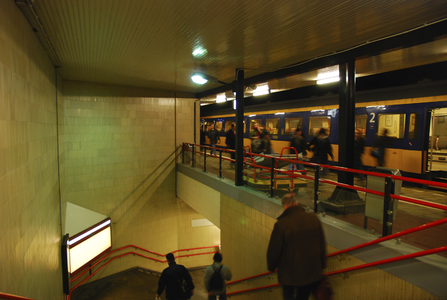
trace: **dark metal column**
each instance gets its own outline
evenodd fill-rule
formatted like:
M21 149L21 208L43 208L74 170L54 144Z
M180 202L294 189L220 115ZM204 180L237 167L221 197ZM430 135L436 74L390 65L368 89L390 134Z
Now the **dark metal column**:
M236 90L236 138L235 161L236 159L235 168L235 186L243 186L243 162L244 134L244 97L244 69L236 69L236 78L237 78L235 90Z
M338 126L339 146L339 165L348 168L353 168L354 164L353 157L354 157L355 127L355 92L356 88L355 77L355 61L351 60L350 62L339 64L340 83L339 84L339 122ZM360 198L355 190L348 189L340 187L336 187L328 201L335 203L344 203L344 213L353 213L357 206L352 201L360 201ZM338 172L338 182L346 184L353 185L354 181L353 173L347 172ZM328 203L329 208L332 204Z
M340 78L339 91L339 119L338 129L339 139L339 164L344 167L351 168L355 167L353 159L354 155L355 132L355 91L356 87L355 80L355 61L350 61L347 63L343 63L339 65ZM352 185L354 181L352 173L346 172L339 172L338 179L339 182Z

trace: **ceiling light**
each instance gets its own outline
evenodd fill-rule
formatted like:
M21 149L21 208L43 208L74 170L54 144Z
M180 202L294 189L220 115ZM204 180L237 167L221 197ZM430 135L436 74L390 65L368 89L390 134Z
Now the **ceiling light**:
M196 57L200 57L205 55L206 53L207 55L207 50L201 47L197 47L192 53L193 56Z
M249 117L252 117L257 116L255 114L253 115L249 115Z
M223 94L218 94L216 97L216 103L222 103L227 101L225 93L221 93Z
M198 73L194 73L191 77L192 81L198 84L204 84L208 82L208 80L202 76L202 75Z
M286 113L282 112L278 112L280 113L275 113L275 115L284 115Z
M325 84L339 81L340 79L340 77L330 77L332 78L327 78L319 80L317 80L316 84Z
M192 81L199 84L204 84L208 82L208 81L212 83L218 83L233 87L234 87L234 85L223 82L219 80L215 77L199 72L194 72L191 77Z
M233 109L236 110L237 108L237 104L236 100L233 100Z
M269 90L268 83L263 84L257 85L256 89L253 92L253 96L257 96L269 94L270 92Z

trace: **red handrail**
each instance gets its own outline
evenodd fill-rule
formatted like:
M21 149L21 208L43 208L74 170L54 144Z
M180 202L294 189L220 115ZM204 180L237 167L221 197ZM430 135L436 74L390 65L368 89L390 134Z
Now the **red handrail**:
M165 254L161 254L156 252L150 251L146 249L133 245L129 245L122 247L111 251L105 255L91 266L78 275L69 282L74 282L87 272L93 268L109 256L114 253L121 250L128 248L133 248L141 250L158 256L165 257ZM170 253L175 253L183 251L188 251L204 249L215 248L219 246L217 245L215 246L211 246L192 248L184 249L180 249L172 252ZM216 253L216 251L214 252L210 252L194 254L182 255L175 257L175 258L192 256L203 255L207 254ZM155 258L143 256L149 259L162 263L166 263L168 261L164 260L160 260Z
M384 237L368 242L362 244L338 251L328 254L327 257L330 257L355 250L356 250L372 245L376 244L395 238L408 234L412 233L440 225L447 223L447 218L446 218L439 220L425 224L409 229Z
M4 299L21 300L32 300L34 299L22 297L4 293L0 293L0 299Z
M148 259L163 263L168 262L147 256L141 254L136 252L131 251L126 253L115 256L111 258L104 264L70 290L70 294L67 296L67 300L71 299L71 293L86 281L95 275L99 271L113 261L124 256L130 255L130 254L139 256ZM71 280L71 284L72 283L81 277L85 273L93 268L110 255L115 252L131 247L153 254L164 257L165 255L150 251L140 247L132 245L128 245L114 250L110 252L90 267L73 279ZM175 253L183 251L197 250L204 249L214 248L218 247L217 245L215 246L211 246L181 249L172 252L170 253ZM218 251L211 251L213 252L196 253L176 256L175 258L194 256L210 254L216 253Z
M343 167L330 165L319 164L302 161L286 159L282 158L276 158L274 159L290 162L298 162L304 165L313 166L319 166L325 168L341 171L361 174L366 175L370 175L378 177L391 177L392 179L404 181L426 185L436 186L438 187L447 188L447 183L438 182L421 179L418 179L393 175L389 174L377 173L369 171L360 170ZM268 158L272 157L259 154L252 153L247 154ZM196 145L191 143L185 143L185 145ZM191 151L193 150L186 149L186 151ZM221 150L226 151L225 148ZM210 148L212 147L207 147Z
M393 258L386 259L374 262L352 267L326 273L325 275L328 276L366 268L389 263L400 261L417 257L429 255L434 254L441 252L447 251L447 246L442 246L444 247L439 247L434 249L426 250L414 253L408 254ZM259 290L269 288L280 286L280 283L259 287L248 289L227 293L228 296ZM265 273L254 276L247 278L249 279L269 274L270 273ZM245 280L243 279L228 283L230 284L238 282Z
M324 275L328 276L332 275L346 272L365 268L384 264L400 261L412 258L428 255L434 254L447 251L447 246L443 246L441 247L440 247L428 250L425 250L396 257L382 260L357 266L351 267L345 269L329 272Z

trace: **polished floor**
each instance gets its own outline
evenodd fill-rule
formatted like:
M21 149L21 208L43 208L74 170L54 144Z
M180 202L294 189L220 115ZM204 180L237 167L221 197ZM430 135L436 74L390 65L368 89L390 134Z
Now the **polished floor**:
M157 274L141 268L133 268L93 282L82 286L75 290L71 298L73 300L144 300L148 299L153 300L155 297L158 285L159 276ZM195 287L194 294L191 300L202 300L207 299L207 294L203 284L204 268L198 268L190 271ZM165 300L165 293L163 293L161 299Z

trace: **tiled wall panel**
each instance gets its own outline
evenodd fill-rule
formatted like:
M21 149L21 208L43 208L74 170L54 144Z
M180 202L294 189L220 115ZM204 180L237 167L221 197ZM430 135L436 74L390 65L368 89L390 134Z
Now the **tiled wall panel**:
M56 88L56 71L39 41L14 1L2 1L0 11L0 233L0 291L36 299L62 299L61 263L60 258L60 242L61 238L58 169L56 99L61 96L61 89ZM63 119L63 111L59 111L59 117ZM63 148L58 152L63 154Z
M134 245L163 254L180 249L214 245L220 238L218 228L191 228L190 223L191 219L204 218L175 196L176 178L175 165L182 142L191 142L193 138L194 99L157 98L128 96L132 94L132 88L66 81L64 85L65 139L65 164L67 201L111 217L113 233L113 249L128 245ZM166 265L150 261L139 257L128 256L115 261L101 272L96 279L135 266L161 271ZM188 266L206 265L211 258L199 257L178 260Z

